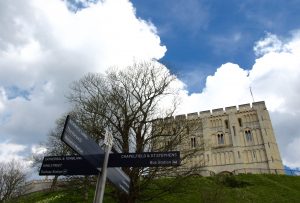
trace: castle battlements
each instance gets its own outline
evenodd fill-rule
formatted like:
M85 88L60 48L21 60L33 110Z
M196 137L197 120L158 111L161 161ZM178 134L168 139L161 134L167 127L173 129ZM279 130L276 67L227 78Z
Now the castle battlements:
M259 110L265 110L266 108L265 102L264 101L260 101L258 102L253 102L252 105L250 103L238 105L239 106L231 106L223 108L219 108L215 109L196 112L185 114L178 115L170 117L165 118L163 119L159 119L160 121L164 120L165 121L169 121L178 120L178 121L187 119L188 120L192 120L194 119L211 117L235 113L250 111L261 109Z
M175 149L181 151L182 154L187 153L191 150L196 153L187 158L183 163L178 170L183 170L198 167L202 170L208 170L217 173L228 172L233 172L237 170L242 170L246 167L254 170L250 173L262 173L267 170L271 173L282 173L283 167L268 111L264 101L259 102L248 103L235 106L231 106L196 112L157 119L153 125L154 133L157 137L153 143L154 149L163 150ZM178 141L178 137L180 142L172 142L172 139Z

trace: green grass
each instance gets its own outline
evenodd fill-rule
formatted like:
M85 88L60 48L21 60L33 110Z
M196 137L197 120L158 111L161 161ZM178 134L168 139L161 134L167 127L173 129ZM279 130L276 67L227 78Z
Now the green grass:
M229 202L227 203L236 202L265 202L263 203L272 202L300 202L300 177L296 177L279 175L252 175L249 174L245 175L239 175L226 178L222 177L211 177L207 178L203 177L191 177L184 182L180 193L176 194L171 194L153 202L157 203L168 202L172 203L187 202Z
M262 175L242 174L244 175L232 176L226 176L204 177L192 176L187 178L179 184L172 188L171 192L147 202L154 203L180 203L185 202L189 203L206 202L226 202L230 203L235 202L262 202L266 203L271 202L286 202L291 203L296 202L300 202L300 176L270 175ZM80 190L72 188L59 191L51 192L40 192L28 195L11 202L29 203L31 202L38 203L68 203L85 202L83 198L83 194ZM154 185L142 194L145 198L155 192L159 192L157 185ZM171 179L161 179L156 181L162 186L170 184ZM89 198L88 202L93 202L94 187L89 189ZM116 202L106 194L104 202ZM112 188L107 187L107 191Z

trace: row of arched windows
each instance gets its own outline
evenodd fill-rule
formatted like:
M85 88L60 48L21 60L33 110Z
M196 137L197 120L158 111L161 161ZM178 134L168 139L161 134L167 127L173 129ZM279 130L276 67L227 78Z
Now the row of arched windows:
M242 127L245 125L242 123L257 122L258 120L258 118L256 114L247 114L249 115L244 115L242 120L242 118L238 118L238 124L241 128ZM211 127L220 127L224 125L227 130L229 127L229 121L227 119L223 121L222 119L212 119L214 120L210 120Z
M242 153L244 153L244 159L246 163L257 162L266 161L266 155L264 150L262 149L257 149L255 150L246 150Z
M212 164L215 165L232 164L234 163L234 155L233 151L228 151L224 152L220 152L214 153L212 155Z

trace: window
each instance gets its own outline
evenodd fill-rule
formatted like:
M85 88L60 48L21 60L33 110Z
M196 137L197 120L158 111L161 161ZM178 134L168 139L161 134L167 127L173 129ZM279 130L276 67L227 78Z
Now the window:
M240 158L240 152L238 150L238 158Z
M253 151L253 155L254 159L256 159L256 155L255 151Z
M225 120L225 125L226 129L230 128L228 126L228 120Z
M268 141L268 146L270 149L270 145Z
M186 126L186 129L188 135L189 133L189 126Z
M225 135L221 134L216 135L218 136L218 144L224 144L224 136Z
M246 130L245 133L246 138L247 142L252 142L253 140L252 135L250 130Z
M196 146L196 138L194 137L192 138L191 139L191 148L195 148Z
M242 119L240 118L238 118L239 126L242 127Z

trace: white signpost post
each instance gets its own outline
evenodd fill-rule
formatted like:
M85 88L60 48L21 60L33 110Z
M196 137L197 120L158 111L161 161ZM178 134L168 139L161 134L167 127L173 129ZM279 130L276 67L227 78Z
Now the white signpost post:
M107 167L109 156L113 142L113 137L111 133L107 130L105 136L104 142L105 146L105 155L102 169L101 173L101 177L99 174L98 176L96 188L96 192L94 196L94 203L102 203L105 189L105 186L107 174Z

